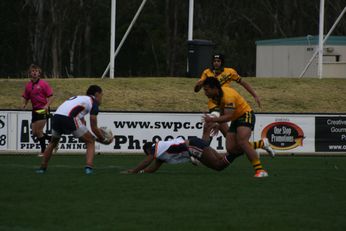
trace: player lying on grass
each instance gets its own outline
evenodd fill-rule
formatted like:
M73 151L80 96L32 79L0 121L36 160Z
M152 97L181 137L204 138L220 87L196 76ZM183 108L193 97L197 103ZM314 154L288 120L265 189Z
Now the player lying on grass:
M104 144L110 144L113 140L113 138L107 139L97 125L97 117L99 110L99 106L102 102L103 94L101 87L92 84L88 89L86 95L72 97L59 106L52 119L52 138L44 153L41 167L36 172L40 174L45 173L54 148L56 148L63 133L64 134L73 134L74 137L79 138L86 143L86 160L85 173L90 175L93 171L93 162L95 151L95 140ZM86 126L86 122L84 116L90 112L90 124L92 132L97 136L96 140Z
M143 150L147 157L134 168L123 171L122 173L151 173L155 172L160 168L163 163L176 164L190 162L191 160L195 162L195 158L196 158L207 167L215 170L220 171L227 167L238 157L243 154L230 154L226 155L217 153L217 151L210 147L207 142L199 138L194 137L187 140L180 138L168 141L160 141L156 143L148 142L143 146Z

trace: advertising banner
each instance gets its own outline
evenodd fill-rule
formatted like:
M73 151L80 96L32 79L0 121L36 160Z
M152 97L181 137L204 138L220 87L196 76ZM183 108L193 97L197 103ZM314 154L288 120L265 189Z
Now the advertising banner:
M257 119L255 133L255 139L268 138L269 142L274 150L279 153L282 152L293 152L291 153L300 152L314 152L314 144L315 130L314 128L315 124L313 115L301 115L289 114L291 115L274 114L269 116L265 114L258 114Z
M346 116L331 115L299 114L256 114L256 125L251 140L259 140L263 138L268 138L270 144L277 153L298 153L310 154L318 152L334 153L337 152L346 153ZM111 129L114 136L114 142L109 145L104 145L96 142L96 152L105 153L141 153L143 144L149 141L155 142L161 140L167 140L179 137L188 138L193 136L202 137L203 125L201 121L202 113L161 113L149 112L145 113L129 112L100 112L98 116L98 127L105 126ZM31 128L31 112L27 111L11 111L9 112L0 112L0 150L4 151L8 150L23 153L38 153L40 150L40 144L33 138ZM63 135L59 144L59 153L85 153L86 145L80 140L72 135ZM224 137L220 133L212 139L211 146L219 152L226 152L226 142ZM51 133L51 125L49 120L43 131L49 135ZM89 117L86 115L87 126L90 130ZM261 153L265 151L261 149L257 150ZM11 128L9 132L9 123L11 123Z
M8 116L6 112L0 112L0 150L7 150L8 146Z
M315 142L316 152L346 152L346 117L339 116L339 117L334 116L334 117L323 116L323 117L318 116L316 119L316 123L315 125L316 129L316 133Z

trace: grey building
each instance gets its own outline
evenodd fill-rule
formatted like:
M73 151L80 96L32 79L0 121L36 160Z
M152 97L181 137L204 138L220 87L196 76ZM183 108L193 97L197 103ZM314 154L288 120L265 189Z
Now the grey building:
M318 48L318 36L313 36L309 35L305 37L300 37L280 39L264 40L256 41L256 77L299 77L312 56ZM323 58L323 78L346 78L346 36L330 36L324 45ZM304 75L304 77L317 77L317 68L318 56L316 56Z

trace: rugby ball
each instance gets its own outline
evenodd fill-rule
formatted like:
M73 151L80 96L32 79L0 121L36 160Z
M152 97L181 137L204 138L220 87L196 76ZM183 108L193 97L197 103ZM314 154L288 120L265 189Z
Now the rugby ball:
M100 127L101 133L102 131L103 136L109 140L111 140L113 138L113 134L111 130L112 129L110 129L106 127Z

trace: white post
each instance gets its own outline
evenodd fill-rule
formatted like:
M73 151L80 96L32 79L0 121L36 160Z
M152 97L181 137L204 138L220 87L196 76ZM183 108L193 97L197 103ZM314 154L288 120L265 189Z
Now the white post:
M323 44L324 26L324 0L320 0L320 10L319 27L319 48L318 65L318 75L320 79L322 78L323 74Z
M194 4L194 0L189 0L189 7L188 24L188 41L192 41L193 39L193 24ZM189 60L187 57L186 69L186 73L189 73Z
M142 10L144 6L147 1L148 0L143 0L135 15L128 28L123 37L114 53L114 57L115 59L120 50L127 37L136 21ZM102 76L102 80L103 79L110 68L110 62L107 66L107 67Z
M346 5L343 10L336 20L331 28L327 34L324 38L323 40L323 44L325 44L325 43L331 34L334 30L337 25L345 13L346 11ZM316 56L319 51L317 50L316 50L313 55L310 59L309 61L300 75L299 78L303 77L303 76L312 62L313 60Z
M193 21L194 5L194 0L189 0L189 8L188 25L188 41L193 40Z
M110 79L114 79L114 74L115 58L114 54L115 48L115 44L116 20L116 0L112 0L111 3L111 31L110 50Z

